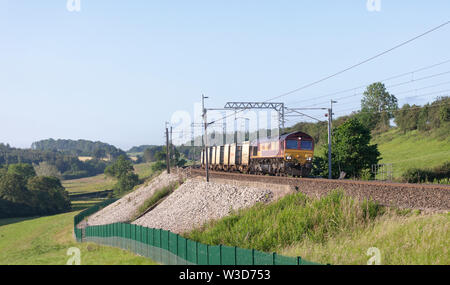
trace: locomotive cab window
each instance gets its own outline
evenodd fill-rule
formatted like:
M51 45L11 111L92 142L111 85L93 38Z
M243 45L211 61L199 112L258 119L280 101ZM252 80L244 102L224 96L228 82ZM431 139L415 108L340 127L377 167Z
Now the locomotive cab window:
M298 149L298 141L296 140L287 140L286 143L286 148L289 149Z
M301 143L300 148L303 150L312 150L312 144L313 146L312 141L302 140Z

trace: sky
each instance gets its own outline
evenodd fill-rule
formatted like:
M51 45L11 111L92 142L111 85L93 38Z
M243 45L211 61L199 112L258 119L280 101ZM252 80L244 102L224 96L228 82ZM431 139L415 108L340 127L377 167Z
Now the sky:
M312 82L344 69L450 20L450 1L372 0L380 4L379 9L368 9L367 0L329 1L209 0L160 0L115 1L111 0L80 0L80 10L67 9L67 0L0 0L0 142L27 149L35 141L49 138L98 140L112 144L126 150L135 145L164 143L164 125L178 110L194 114L194 104L200 103L202 94L209 97L206 101L207 108L221 108L228 101L264 101ZM341 116L359 108L363 88L332 95L327 95L402 74L408 74L385 82L388 91L399 99L399 104L426 104L440 95L449 95L450 85L450 53L450 24L370 62L321 83L278 99L289 107L328 107L330 98L339 102L333 105L335 116ZM311 119L305 117L289 118L287 125ZM309 111L309 115L323 119L323 111ZM438 63L442 64L420 71L409 73Z

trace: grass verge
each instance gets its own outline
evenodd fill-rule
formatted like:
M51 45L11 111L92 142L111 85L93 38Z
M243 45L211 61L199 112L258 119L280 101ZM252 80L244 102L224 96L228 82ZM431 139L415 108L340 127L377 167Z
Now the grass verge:
M287 196L276 202L268 205L259 204L251 208L242 210L220 220L211 222L183 236L203 243L215 245L220 244L277 253L285 255L298 256L314 262L337 264L366 264L369 258L366 254L369 247L378 247L382 255L382 264L450 264L448 251L450 238L449 228L450 222L450 214L420 215L417 211L386 208L370 201L358 201L344 195L342 191L333 191L328 195L319 199L308 198L302 192Z
M138 209L131 220L132 221L136 220L141 215L150 208L153 207L160 201L164 198L171 194L173 191L179 187L179 183L173 183L169 185L161 188L155 191L155 193L144 202Z

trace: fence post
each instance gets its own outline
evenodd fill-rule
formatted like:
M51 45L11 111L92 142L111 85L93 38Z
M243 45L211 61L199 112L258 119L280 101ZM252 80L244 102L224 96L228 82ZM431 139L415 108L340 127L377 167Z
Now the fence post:
M221 266L223 264L222 259L222 244L219 245L219 250L220 264Z
M276 253L274 252L272 253L273 259L272 257L273 261L273 265L276 265Z
M301 263L301 258L299 255L297 258L297 265L300 265Z
M255 256L254 252L255 254L255 249L252 249L252 254L251 252L252 256L252 265L255 265Z

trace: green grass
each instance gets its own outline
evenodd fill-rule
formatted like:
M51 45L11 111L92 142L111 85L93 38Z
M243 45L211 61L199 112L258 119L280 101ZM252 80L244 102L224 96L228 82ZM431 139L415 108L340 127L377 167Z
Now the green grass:
M136 220L139 216L143 214L146 210L155 205L162 199L166 197L170 194L177 188L179 187L179 183L175 183L164 187L155 191L155 193L144 202L139 208L131 220L132 221Z
M78 243L74 240L73 231L73 218L79 212L71 212L52 216L27 219L8 219L0 220L0 264L6 264L11 265L15 264L26 265L62 265L66 264L68 259L67 250L71 247L78 247L81 252L81 265L134 265L155 264L152 260L132 254L133 253L116 248L89 243Z
M135 164L134 167L135 173L138 174L140 180L146 180L150 178L154 175L154 173L151 168L153 162L149 162L151 163L145 163Z
M215 245L220 244L277 253L290 256L300 256L307 260L324 264L366 264L369 258L366 254L369 247L378 247L382 255L382 264L450 264L450 256L448 252L450 237L450 214L420 215L420 211L400 210L382 207L374 203L356 201L336 191L320 199L309 198L300 193L289 195L274 203L267 205L260 204L248 209L242 210L222 219L212 222L183 236L203 243Z
M372 202L358 202L348 197L344 196L342 191L334 191L329 195L320 199L311 199L301 193L289 195L274 203L268 205L260 204L248 209L243 210L217 221L205 225L201 228L186 234L187 237L203 243L215 245L221 244L265 251L276 251L280 248L287 246L304 239L309 239L320 243L326 241L329 237L345 231L351 231L365 226L375 217L382 214L383 208Z
M389 131L373 138L372 143L377 143L382 159L379 163L393 163L393 174L394 178L399 178L404 172L410 168L431 168L442 164L449 160L450 154L450 136L441 134L447 129L423 133L416 131L411 131L404 134L398 129L393 129Z
M105 176L104 173L96 176L84 178L70 180L66 180L62 181L63 185L70 194L77 194L94 192L106 190L111 190L115 183L115 179L110 178Z
M373 246L380 250L381 264L388 265L450 265L450 214L446 214L422 215L394 216L386 216L376 221L372 226L356 231L341 234L328 240L324 244L306 240L280 250L280 254L291 256L301 256L306 259L325 264L351 264L366 265L370 257L366 251Z

